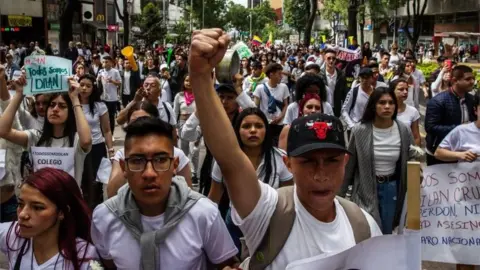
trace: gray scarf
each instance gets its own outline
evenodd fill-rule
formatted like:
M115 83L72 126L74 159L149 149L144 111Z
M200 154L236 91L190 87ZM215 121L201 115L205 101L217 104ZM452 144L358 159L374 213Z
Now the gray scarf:
M172 182L166 207L164 214L164 226L159 230L144 233L141 218L141 214L128 184L119 189L117 196L111 198L104 202L107 207L116 217L120 219L136 240L139 241L141 248L141 269L148 270L156 269L159 261L157 257L158 251L158 245L164 241L172 230L174 230L184 216L195 204L203 195L191 190L187 185L183 177L177 177L172 178Z

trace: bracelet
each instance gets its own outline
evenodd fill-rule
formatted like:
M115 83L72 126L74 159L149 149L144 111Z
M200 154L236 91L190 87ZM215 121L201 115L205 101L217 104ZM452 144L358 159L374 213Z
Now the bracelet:
M77 107L82 107L82 105L80 104L78 104L76 105L71 106L74 108Z

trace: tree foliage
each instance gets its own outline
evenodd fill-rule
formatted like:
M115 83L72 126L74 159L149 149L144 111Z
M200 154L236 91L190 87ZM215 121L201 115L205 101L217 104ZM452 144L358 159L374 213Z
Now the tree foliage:
M285 21L289 26L297 31L300 35L301 31L305 28L307 22L307 18L306 14L309 14L309 5L308 1L302 0L284 0L284 8L285 16L284 14Z
M177 21L174 26L173 24L172 31L177 36L169 38L168 34L167 36L167 40L170 41L174 41L177 43L188 43L191 34L189 30L189 26L187 22L182 19L183 20Z
M215 27L224 28L226 22L225 18L227 10L227 5L225 0L192 0L192 7L191 7L193 18L196 22L197 28L210 28Z
M262 1L262 3L261 3L254 8L253 7L252 14L253 18L252 19L252 30L254 34L260 34L265 27L269 25L275 25L276 21L276 15L274 11L271 7L269 1Z
M144 40L148 44L152 44L156 41L159 41L163 39L167 31L164 24L163 17L161 10L156 4L150 2L144 7L142 11L142 15L138 17L137 25L139 26L142 31L141 33L137 34L137 37Z
M321 17L324 19L329 21L332 28L333 30L337 27L339 22L343 22L345 24L347 23L348 13L347 15L348 0L324 0L323 3L324 7L321 12Z
M308 3L309 3L308 8L309 12L308 13L308 17L305 29L304 36L304 42L305 46L309 46L311 41L311 34L316 15L317 15L318 5L318 1L316 0L309 0Z
M227 23L232 27L238 30L239 31L249 31L250 23L249 19L250 13L249 9L248 9L244 6L240 4L237 4L231 1L228 4L227 10L225 18Z
M412 6L408 0L407 3L407 20L403 28L410 42L413 49L415 49L417 43L420 36L422 23L427 5L429 0L423 0L423 5L420 0L412 0ZM410 33L409 28L411 25L413 28L413 33Z

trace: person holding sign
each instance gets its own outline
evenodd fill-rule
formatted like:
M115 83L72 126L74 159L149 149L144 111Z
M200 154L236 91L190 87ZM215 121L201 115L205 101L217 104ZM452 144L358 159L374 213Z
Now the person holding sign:
M80 84L71 77L68 80L70 87L69 93L58 93L52 94L50 101L47 107L47 118L44 124L43 131L37 130L27 130L23 131L12 129L12 125L16 111L17 111L23 98L23 92L26 81L23 76L14 82L14 85L16 93L11 102L0 118L0 137L29 149L33 163L33 170L36 171L41 168L46 167L54 167L65 171L75 178L79 187L82 182L82 175L84 167L84 159L91 149L92 143L91 131L80 103L79 96Z
M473 122L457 126L444 138L435 152L435 158L447 162L460 161L475 162L480 156L480 119L478 116L480 116L480 93L476 93L474 100L474 109L477 116L477 120Z
M267 184L259 181L254 166L240 147L228 117L215 92L212 78L208 75L224 56L230 39L221 29L206 29L193 32L189 62L193 87L196 97L198 113L205 141L222 172L225 184L232 203L232 220L243 232L250 257L249 268L241 266L245 269L286 269L288 265L296 261L328 252L342 251L370 237L381 235L380 229L372 217L354 204L336 196L343 182L344 168L350 156L344 146L343 125L337 117L321 114L315 114L294 120L289 133L287 155L284 159L287 167L294 177L296 185L276 190Z
M94 260L98 260L98 256L90 236L91 212L83 199L79 188L76 184L75 179L63 171L52 168L43 168L28 177L20 187L19 204L17 211L18 215L18 220L14 222L0 223L0 251L8 256L9 262L9 269L41 269L45 270L66 269L84 270L91 269L92 264L95 264Z
M387 88L374 89L368 101L361 122L353 128L348 148L352 155L346 168L345 179L340 195L345 196L349 185L353 185L352 200L372 215L381 226L383 234L391 234L394 228L398 225L406 193L407 163L411 156L410 151L410 145L414 144L414 140L409 128L396 118L398 109L398 103L394 91Z

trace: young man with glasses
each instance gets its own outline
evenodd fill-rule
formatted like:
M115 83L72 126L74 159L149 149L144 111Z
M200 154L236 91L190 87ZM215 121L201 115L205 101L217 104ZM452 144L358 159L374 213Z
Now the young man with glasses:
M263 74L263 68L261 63L257 61L253 61L251 64L252 74L247 77L243 82L243 84L242 88L244 92L246 92L249 96L253 98L253 94L257 86L268 82L268 78L264 72Z
M327 102L332 106L335 116L340 117L341 113L342 104L343 104L349 91L344 73L335 66L337 54L335 50L331 49L326 49L324 58L325 62L325 68L321 69L320 74L319 74L327 88Z
M174 147L171 126L158 119L143 117L126 126L125 147L125 161L119 162L129 183L119 190L117 195L97 207L94 211L92 221L92 238L99 253L105 261L106 268L154 270L159 269L209 269L208 262L220 269L226 266L232 266L235 262L234 256L238 252L215 204L198 193L190 189L183 180L173 176L178 164L178 159L173 156Z

